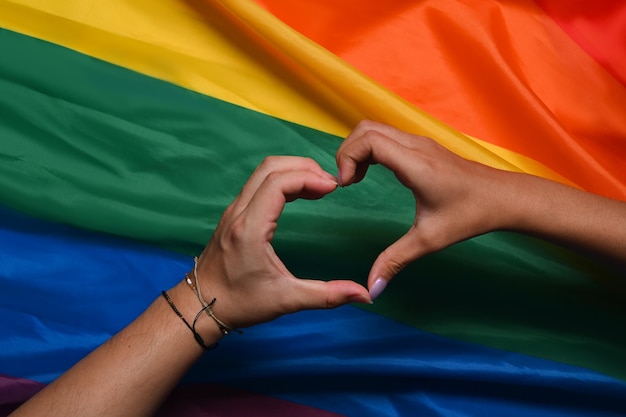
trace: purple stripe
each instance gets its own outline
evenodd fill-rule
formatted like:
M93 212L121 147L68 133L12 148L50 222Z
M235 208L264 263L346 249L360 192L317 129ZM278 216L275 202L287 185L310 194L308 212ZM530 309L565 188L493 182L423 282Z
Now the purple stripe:
M194 384L192 385L185 385L176 390L157 415L157 417L174 417L183 415L187 417L236 417L240 416L267 417L293 416L304 417L337 417L341 415L289 401L257 394L249 391L211 384Z
M46 385L45 384L21 378L15 378L3 375L0 375L0 416L6 416L9 414L23 402L35 394Z
M182 415L186 417L231 417L244 416L263 417L286 416L313 417L340 417L340 415L319 409L242 390L213 384L191 384L178 387L156 415L156 417L174 417ZM25 379L0 375L0 417L7 416L22 403L27 400L43 388L45 384Z

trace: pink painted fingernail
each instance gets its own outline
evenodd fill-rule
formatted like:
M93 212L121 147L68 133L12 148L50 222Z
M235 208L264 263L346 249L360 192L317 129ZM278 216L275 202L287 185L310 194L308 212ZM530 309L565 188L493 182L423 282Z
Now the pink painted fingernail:
M381 277L377 278L372 286L369 291L370 296L373 301L375 299L383 292L387 285L387 281Z

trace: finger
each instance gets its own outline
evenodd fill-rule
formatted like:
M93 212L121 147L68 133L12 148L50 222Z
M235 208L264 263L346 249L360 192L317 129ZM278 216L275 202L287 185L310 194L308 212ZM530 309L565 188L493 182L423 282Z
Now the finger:
M347 143L341 147L336 156L336 161L341 178L338 178L339 183L345 186L358 182L363 178L369 165L376 163L380 163L396 173L398 177L405 177L404 173L410 165L411 159L410 155L411 150L392 138L385 135L377 131L370 130L366 132L361 136Z
M364 120L357 125L344 141L337 152L336 159L339 172L337 176L339 182L342 186L358 182L363 179L370 164L380 163L398 172L381 159L376 154L383 151L385 146L398 146L405 151L414 150L423 153L432 152L432 148L440 146L434 140L402 131L392 126L368 120ZM362 145L362 141L371 141L372 152L358 156L351 154L355 144ZM347 162L343 159L347 158Z
M361 285L355 282L347 280L339 280L327 281L300 279L295 278L293 282L295 283L294 288L289 294L289 299L286 304L289 313L302 310L335 308L350 303L356 303L371 304L372 301L366 289Z
M383 251L377 258L373 264L368 279L368 286L370 295L373 300L377 298L386 287L390 280L407 266L428 252L428 250L423 240L419 238L416 230L412 228L410 231Z
M265 158L261 164L254 171L244 186L233 204L235 205L234 210L236 214L240 213L248 204L260 186L268 175L273 172L280 172L294 170L300 171L305 170L312 172L320 176L325 177L334 182L335 178L330 174L322 169L317 162L310 158L293 156L270 156Z
M429 139L422 136L418 136L398 129L390 125L368 120L363 120L353 130L344 141L344 143L349 143L354 140L356 140L368 132L377 132L394 140L407 147L412 147L419 146L422 140Z
M337 186L335 179L319 175L310 171L285 171L270 173L258 188L257 192L253 195L244 213L246 221L251 222L250 227L254 227L254 230L273 231L286 202L299 198L310 199L318 199L335 190Z

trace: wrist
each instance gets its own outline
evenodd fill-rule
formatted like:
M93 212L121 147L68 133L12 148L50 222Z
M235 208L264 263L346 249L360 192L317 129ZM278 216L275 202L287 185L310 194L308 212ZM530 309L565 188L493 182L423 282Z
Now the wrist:
M196 257L195 260L194 268L186 277L186 282L199 301L204 310L205 314L215 323L223 335L227 335L233 332L241 334L242 331L233 327L227 317L231 316L227 314L222 314L225 312L224 305L225 299L223 294L216 293L214 287L207 281L211 281L211 274L205 269L199 267L200 259ZM218 304L218 298L220 301Z
M520 208L520 199L524 199L524 187L520 185L521 174L501 170L477 164L476 174L471 177L471 182L475 188L472 194L475 209L479 214L475 217L477 234L481 234L501 230L514 230L523 218L524 210Z
M200 347L201 343L210 348L219 342L223 334L214 321L204 312L201 302L185 280L181 280L175 287L168 291L170 298L185 320L180 319L180 326L189 327L183 322L186 321L191 329L188 330L190 343L195 343Z
M506 186L508 193L507 203L500 208L501 213L506 213L502 229L543 237L549 237L560 230L569 228L567 213L575 213L578 209L577 204L578 200L570 197L571 193L579 193L575 189L558 183L528 174L518 173L507 173Z

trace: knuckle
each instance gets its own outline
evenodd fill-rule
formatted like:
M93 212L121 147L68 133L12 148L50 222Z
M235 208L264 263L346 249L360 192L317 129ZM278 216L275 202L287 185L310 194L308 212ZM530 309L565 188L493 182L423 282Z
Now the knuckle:
M220 239L222 247L227 248L239 246L243 242L244 242L247 236L245 223L240 216L230 223L227 233L223 234Z
M339 301L335 295L331 293L327 293L325 300L325 308L328 309L333 309L339 306L340 305Z
M380 259L386 270L393 276L397 274L408 266L412 261L415 257L413 253L402 252L398 253L398 251L390 247L384 250L380 255Z
M433 178L437 173L439 169L439 165L438 161L426 156L423 154L417 154L415 158L416 162L413 167L414 177L427 178Z
M238 204L240 199L239 200L239 195L224 211L222 215L221 220L222 222L230 218L233 214L235 210L235 208Z
M435 229L431 228L422 228L419 233L415 232L416 247L420 249L421 254L425 254L432 253L444 248L445 246L441 237L442 233L437 233Z
M364 130L370 130L374 129L380 125L378 123L368 119L365 119L360 121L355 129Z
M281 173L279 172L273 171L275 172L270 172L265 178L264 182L268 183L268 185L271 185L275 184L279 181L281 177Z
M397 258L388 258L386 264L392 276L397 274L401 271L406 267L408 263L404 260L401 260Z
M318 164L313 158L309 157L302 157L301 160L302 158L303 165L310 169L314 170L318 168L319 166Z
M272 155L270 156L266 156L260 165L261 169L271 170L277 165L278 165L281 158L278 156Z
M378 146L384 142L389 139L382 133L376 130L369 130L363 134L363 139L369 149L371 156L375 156L382 148Z

